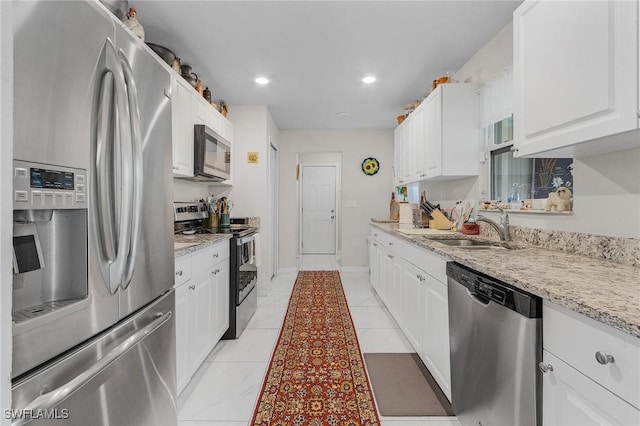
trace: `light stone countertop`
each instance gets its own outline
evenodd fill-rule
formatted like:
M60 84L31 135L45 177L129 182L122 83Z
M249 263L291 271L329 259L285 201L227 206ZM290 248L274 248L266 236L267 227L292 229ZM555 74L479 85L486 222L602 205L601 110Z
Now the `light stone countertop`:
M217 243L223 241L230 239L233 235L229 234L200 234L188 235L176 234L174 237L174 258L177 258Z
M525 245L521 243L507 243L512 249L466 250L439 244L437 239L450 238L480 239L486 241L486 237L471 236L459 234L448 236L439 236L407 235L397 231L400 225L396 224L370 222L370 225L397 237L444 256L472 269L481 272L545 299L613 327L633 336L640 338L640 267L627 265L570 253Z

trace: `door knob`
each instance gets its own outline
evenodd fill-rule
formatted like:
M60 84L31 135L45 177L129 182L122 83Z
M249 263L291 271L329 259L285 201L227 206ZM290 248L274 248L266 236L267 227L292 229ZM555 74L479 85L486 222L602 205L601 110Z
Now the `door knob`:
M336 216L331 216L331 219L334 219L335 217Z

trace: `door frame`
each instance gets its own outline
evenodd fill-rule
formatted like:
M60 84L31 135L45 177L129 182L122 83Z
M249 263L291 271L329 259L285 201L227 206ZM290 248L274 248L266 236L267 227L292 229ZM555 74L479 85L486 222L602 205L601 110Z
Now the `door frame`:
M271 240L270 244L271 258L271 264L273 268L270 279L274 278L277 274L279 266L279 209L279 162L280 160L278 147L272 143L270 137L269 150L269 161L270 165L269 174L269 183L271 187L271 178L275 176L275 185L270 189L269 194L270 205L269 212L271 216L269 227L271 228L270 235Z
M340 201L340 192L338 186L338 172L339 168L336 164L320 163L299 163L298 197L298 233L297 244L298 248L297 253L297 257L303 255L302 249L303 233L303 218L302 213L303 197L303 171L305 167L333 167L335 175L334 184L335 210L336 220L334 226L335 230L334 249L334 256L339 256L338 246L339 248L339 232L341 216Z

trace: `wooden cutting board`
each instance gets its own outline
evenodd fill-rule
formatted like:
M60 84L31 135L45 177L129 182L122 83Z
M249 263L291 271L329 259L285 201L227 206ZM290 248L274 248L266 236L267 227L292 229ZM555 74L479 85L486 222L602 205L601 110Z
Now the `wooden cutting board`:
M397 229L397 231L407 235L450 235L454 232L446 230L441 230L425 228L408 228L404 229Z

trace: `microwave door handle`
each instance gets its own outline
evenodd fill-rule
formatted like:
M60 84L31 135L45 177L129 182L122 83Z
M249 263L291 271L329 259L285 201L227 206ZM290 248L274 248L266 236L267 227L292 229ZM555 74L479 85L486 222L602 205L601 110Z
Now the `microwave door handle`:
M116 193L116 199L120 199L120 208L117 216L117 256L110 266L110 288L113 295L125 278L131 248L130 241L132 222L132 188L133 184L131 140L132 136L127 89L123 70L115 47L111 44L113 56L115 63L112 70L115 78L117 118L119 142L114 145L115 152L116 178L120 184L120 193Z
M42 411L52 409L88 383L100 373L129 350L137 345L146 337L154 332L170 320L173 314L170 310L162 313L157 313L150 322L140 329L135 331L100 359L84 371L65 384L49 392L42 394L29 403L24 409L26 411ZM32 419L28 416L13 419L11 426L20 426L30 422Z
M128 287L132 279L135 267L139 239L143 202L143 180L144 172L143 168L142 141L137 88L130 63L124 52L120 50L119 55L127 88L131 133L132 173L132 190L128 195L131 199L133 216L131 225L130 242L130 252L125 272L125 276L120 287L124 290Z

